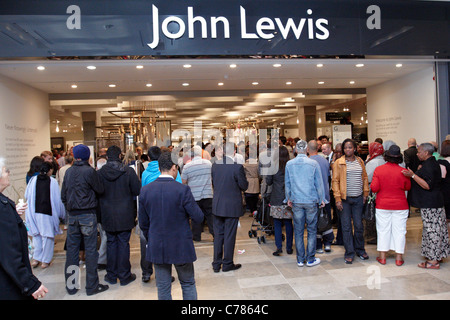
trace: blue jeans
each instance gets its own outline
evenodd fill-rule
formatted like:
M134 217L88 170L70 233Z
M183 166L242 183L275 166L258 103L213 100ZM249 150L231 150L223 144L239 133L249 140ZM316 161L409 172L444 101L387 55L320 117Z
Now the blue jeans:
M273 220L274 224L275 240L275 242L277 249L282 249L282 230L283 224L284 224L286 232L286 248L287 252L292 250L293 242L293 228L292 219L280 219L274 218Z
M295 238L295 242L297 254L297 262L313 262L315 258L316 248L317 221L318 219L318 204L303 204L293 203L293 217ZM307 235L307 244L306 253L305 255L304 236L305 223L306 223Z
M86 291L88 294L93 292L99 285L98 270L97 272L98 262L97 239L97 218L95 214L82 214L73 216L69 215L68 220L68 226L66 244L67 251L66 254L65 275L66 283L66 288L70 291L78 287L79 284L72 282L78 280L75 276L75 269L79 270L79 255L81 240L83 239L85 248L86 264Z
M342 231L343 240L345 249L345 258L349 258L354 259L355 253L359 255L366 253L364 246L364 228L362 220L363 206L363 197L362 195L358 197L347 197L347 199L342 201L343 210L342 210L340 215Z
M195 282L194 271L194 267L193 263L185 263L187 264L174 265L182 288L183 300L197 300L197 294ZM153 264L155 271L156 284L158 293L158 300L172 300L171 290L172 274L172 264Z

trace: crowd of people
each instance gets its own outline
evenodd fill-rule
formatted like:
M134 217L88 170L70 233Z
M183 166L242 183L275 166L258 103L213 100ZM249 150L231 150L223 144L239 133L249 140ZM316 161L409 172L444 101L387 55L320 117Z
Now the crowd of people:
M395 251L395 265L404 265L407 220L413 210L420 210L423 226L421 253L425 260L417 265L421 268L437 269L450 252L449 233L450 205L450 136L439 147L433 142L418 145L413 137L408 142L408 148L403 153L395 142L378 139L369 144L368 157L361 157L357 143L350 138L334 146L325 135L310 141L280 136L279 140L257 145L224 141L219 144L194 145L186 152L170 147L150 147L146 154L141 150L123 152L117 145L99 150L95 167L89 148L82 144L73 147L64 155L45 151L31 160L26 182L25 202L15 203L2 194L9 185L9 171L1 161L0 196L2 216L0 220L0 282L6 289L0 291L0 299L42 299L49 290L33 275L33 267L49 268L52 262L56 235L62 234L61 223L66 231L65 283L68 294L74 295L81 289L77 272L81 262L86 264L86 295L94 295L108 290L108 284L126 286L138 278L131 272L130 255L130 238L134 229L140 236L142 282L149 282L154 270L159 299L171 299L172 267L174 265L182 290L184 299L197 300L194 266L196 259L194 241L200 241L205 226L213 238L212 272L226 272L240 269L242 265L234 263L234 251L239 220L247 211L253 216L259 209L260 198L267 195L275 239L274 257L283 254L284 226L286 254L293 254L295 249L297 265L311 267L320 264L319 254L331 251L332 245L343 245L345 250L343 262L350 265L356 257L367 261L366 243L376 244L379 254L376 261L382 265L387 264L388 251ZM369 199L375 202L375 216L366 219ZM267 171L263 158L276 162L276 171ZM105 284L100 283L98 269L106 269ZM327 226L319 228L319 218L325 216L329 222ZM249 154L261 157L253 162Z

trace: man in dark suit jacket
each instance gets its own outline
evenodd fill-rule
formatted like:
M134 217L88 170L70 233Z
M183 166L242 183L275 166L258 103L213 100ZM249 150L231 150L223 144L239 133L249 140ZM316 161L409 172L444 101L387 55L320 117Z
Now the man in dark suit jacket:
M197 300L197 295L194 274L193 262L197 259L193 242L189 219L196 223L201 223L205 217L195 200L189 186L181 184L175 180L178 172L177 166L172 161L170 152L163 152L158 160L161 175L154 181L142 187L139 199L139 225L147 241L146 259L153 263L159 300L171 300L171 278L172 263L175 267L183 292L183 300Z
M221 267L224 272L239 269L242 265L233 263L234 250L238 223L240 218L244 213L242 199L242 191L248 190L248 182L245 175L243 165L235 163L233 160L235 148L233 143L225 143L225 149L226 153L221 159L216 161L212 167L212 182L214 190L212 211L214 216L213 229L214 227L214 255L212 264L214 272L219 272ZM216 156L220 156L223 152L220 147L216 147Z
M404 160L406 167L411 169L415 173L418 169L419 164L420 166L420 161L417 155L418 150L417 149L416 144L417 146L416 139L411 137L408 141L408 147L409 148L404 151Z

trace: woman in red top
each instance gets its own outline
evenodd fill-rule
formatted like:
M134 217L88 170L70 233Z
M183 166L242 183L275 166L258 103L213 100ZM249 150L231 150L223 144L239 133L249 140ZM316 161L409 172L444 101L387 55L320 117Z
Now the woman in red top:
M393 249L396 253L396 265L400 266L404 263L403 256L405 246L406 224L409 212L409 207L406 196L406 191L410 190L411 186L411 180L402 174L403 168L398 165L403 162L403 158L400 149L397 145L393 145L386 152L384 158L387 163L375 169L371 185L372 192L377 193L376 200L376 215L377 241L377 249L380 253L376 260L381 264L386 264L386 252Z

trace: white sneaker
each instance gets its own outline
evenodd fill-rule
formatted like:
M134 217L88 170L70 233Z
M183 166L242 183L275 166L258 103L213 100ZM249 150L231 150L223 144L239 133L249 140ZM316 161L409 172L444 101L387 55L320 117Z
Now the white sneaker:
M299 262L297 263L298 267L303 267L304 265L304 263L303 262Z
M308 263L306 264L309 268L310 267L320 264L321 260L319 258L315 258L314 261L310 262L306 262Z
M323 254L324 252L324 250L322 249L316 249L316 253L319 254Z

